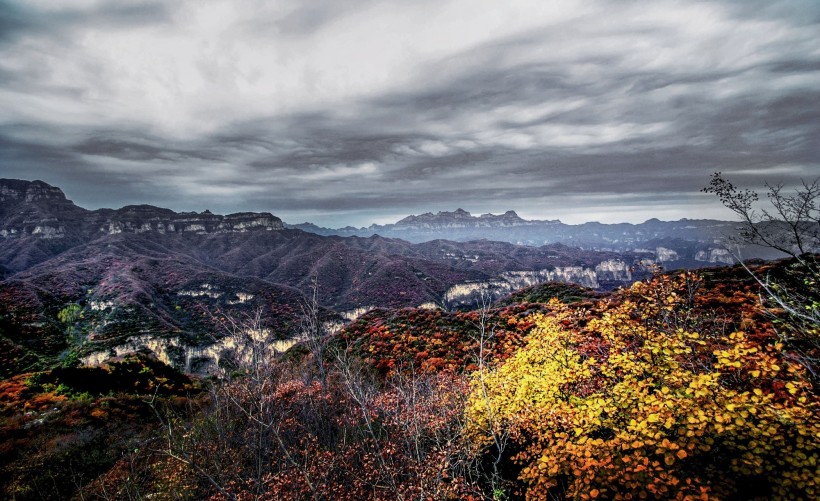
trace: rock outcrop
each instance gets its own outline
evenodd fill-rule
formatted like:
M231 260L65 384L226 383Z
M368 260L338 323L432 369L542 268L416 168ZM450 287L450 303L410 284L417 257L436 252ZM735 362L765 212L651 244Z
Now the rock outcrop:
M192 233L201 234L243 232L259 230L283 230L284 226L281 220L269 213L242 212L223 216L206 211L200 213L192 212L178 213L172 210L148 205L132 205L117 209L102 209L91 211L78 207L68 200L60 189L39 181L26 181L10 179L0 179L0 238L12 238L33 237L41 239L60 239L68 236L88 240L102 234L135 233L155 232L160 233Z
M678 253L674 250L668 248L662 247L657 247L655 250L656 257L658 262L664 262L662 263L677 261L679 257Z
M631 283L633 277L629 266L626 262L616 259L608 259L594 266L558 266L553 268L530 271L509 271L501 273L498 279L486 281L479 281L457 284L449 288L443 297L444 303L450 305L472 303L482 291L488 291L493 297L499 297L523 288L548 282L556 282L573 283L593 289L599 289L601 281Z
M729 265L734 264L735 260L728 250L721 248L710 248L710 249L698 251L695 256L696 261L712 263L729 264Z
M610 259L603 261L595 266L596 280L607 280L628 282L632 282L632 275L630 267L627 263L619 259Z
M163 209L147 205L128 206L107 215L99 226L99 232L113 234L126 232L135 233L141 233L154 231L160 233L179 233L190 232L200 234L239 232L244 232L257 229L272 230L282 230L284 226L281 220L269 213L251 213L247 212L225 215L217 215L207 211L200 213L189 212L177 213L167 209Z

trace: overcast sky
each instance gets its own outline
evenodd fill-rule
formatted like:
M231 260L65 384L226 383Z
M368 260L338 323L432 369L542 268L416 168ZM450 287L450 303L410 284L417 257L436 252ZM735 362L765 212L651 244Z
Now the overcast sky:
M791 183L820 176L820 3L816 0L633 1L463 0L92 1L0 0L0 177L39 179L61 187L76 204L89 208L149 203L178 210L269 211L292 223L307 221L334 226L391 222L412 213L463 208L475 213L515 211L527 218L614 222L707 217L732 218L711 196L698 193L714 171L722 171L736 184L755 188L765 181Z

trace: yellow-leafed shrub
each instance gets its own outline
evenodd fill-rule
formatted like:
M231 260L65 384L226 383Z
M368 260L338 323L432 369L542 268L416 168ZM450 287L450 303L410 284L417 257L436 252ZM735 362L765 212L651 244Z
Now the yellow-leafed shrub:
M802 365L790 363L774 335L759 331L721 330L720 318L698 323L691 321L699 306L692 292L692 276L636 284L631 290L584 318L554 302L555 316L538 315L526 345L497 370L474 373L472 394L466 411L471 435L489 445L492 434L509 433L515 461L521 466L519 479L528 499L753 499L816 499L820 496L818 466L818 401ZM686 325L700 325L701 332L686 329Z

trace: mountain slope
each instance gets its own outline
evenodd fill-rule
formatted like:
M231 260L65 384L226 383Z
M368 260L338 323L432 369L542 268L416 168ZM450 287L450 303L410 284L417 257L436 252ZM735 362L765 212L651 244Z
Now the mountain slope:
M434 240L418 244L382 237L326 237L294 229L285 229L280 219L268 213L241 213L224 216L210 213L181 213L146 205L89 211L76 206L58 189L39 181L0 180L0 299L0 334L3 345L19 359L53 363L68 356L82 356L91 361L127 350L145 348L177 366L191 369L198 356L218 360L218 324L212 317L220 312L243 318L259 308L264 328L283 338L298 336L302 304L316 282L320 305L348 317L373 307L454 307L469 303L484 289L500 296L521 287L547 281L568 281L606 290L635 280L641 262L652 255L644 252L595 252L559 245L530 247L485 240L465 242ZM72 323L60 320L60 312L77 304L79 318ZM324 320L338 322L341 318L326 310ZM472 220L463 210L451 219ZM521 218L509 213L502 219L513 221Z

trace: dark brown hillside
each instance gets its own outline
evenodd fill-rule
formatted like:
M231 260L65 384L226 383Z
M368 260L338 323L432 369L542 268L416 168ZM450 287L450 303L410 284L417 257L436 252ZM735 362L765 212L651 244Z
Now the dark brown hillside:
M208 212L179 212L147 205L89 211L73 205L59 189L40 182L0 180L0 260L1 272L0 336L7 352L13 354L10 374L32 365L45 367L78 357L104 357L105 353L119 354L124 350L147 349L177 366L189 368L193 351L211 343L218 330L209 315L218 309L240 316L261 307L265 326L281 338L298 335L302 303L317 280L320 305L338 312L375 307L399 308L433 304L468 308L476 287L492 286L501 294L541 280L578 281L594 287L613 287L633 280L630 270L645 254L585 251L560 245L530 247L484 240L465 242L438 240L417 244L380 237L325 237L285 227L279 219L268 213L240 213L223 216ZM76 307L78 318L68 324L59 319L61 310Z

